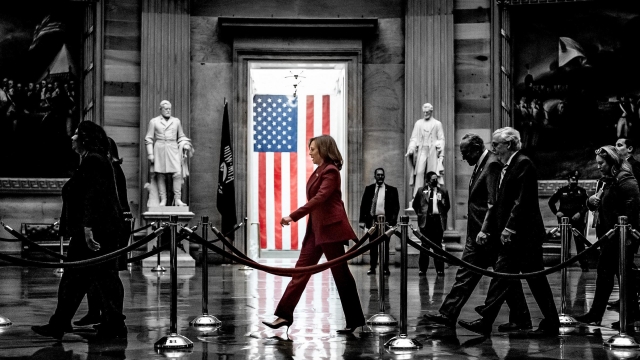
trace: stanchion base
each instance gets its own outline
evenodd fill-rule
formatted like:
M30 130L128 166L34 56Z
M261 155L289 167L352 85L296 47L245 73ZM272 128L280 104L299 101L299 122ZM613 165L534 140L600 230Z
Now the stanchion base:
M245 266L242 267L237 270L241 271L251 271L254 269L250 267L245 265Z
M186 349L193 348L193 342L187 338L181 335L175 334L171 334L163 337L154 344L154 349L159 350L169 349L171 350L182 349Z
M206 314L204 314L195 318L189 323L190 325L198 328L201 327L206 327L211 328L216 327L221 325L221 321L214 316Z
M422 348L422 344L417 341L413 339L409 339L406 334L400 334L400 335L392 338L383 345L390 350L416 350Z
M559 317L559 322L561 327L564 327L578 324L579 322L574 319L571 315L565 314L560 314Z
M398 321L389 314L382 313L378 313L369 318L366 323L369 325L374 326L396 326L398 325Z
M59 274L65 273L64 272L64 268L57 268L54 272L54 273Z
M12 324L12 322L7 318L3 316L0 316L0 327L4 327L11 326Z
M619 334L613 336L605 342L603 344L604 347L609 349L620 348L640 348L640 346L633 337L625 334Z
M163 266L159 265L156 266L150 270L153 272L165 272L166 270Z

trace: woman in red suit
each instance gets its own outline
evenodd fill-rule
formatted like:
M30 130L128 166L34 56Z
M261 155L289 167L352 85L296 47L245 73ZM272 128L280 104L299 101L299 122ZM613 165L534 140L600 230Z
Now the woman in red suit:
M323 254L329 261L345 254L344 246L350 240L357 238L349 223L341 197L340 186L341 182L340 173L343 161L334 139L327 134L310 139L309 144L309 154L314 164L318 166L309 178L306 188L308 202L289 215L281 219L281 226L289 225L292 221L296 221L309 214L306 232L299 258L295 267L303 267L317 264ZM337 331L342 334L352 333L356 328L364 325L365 321L358 294L355 281L346 262L330 268L336 284L346 319L346 328ZM291 325L293 321L293 313L311 275L307 274L299 274L292 277L274 313L278 318L272 322L262 322L273 329Z

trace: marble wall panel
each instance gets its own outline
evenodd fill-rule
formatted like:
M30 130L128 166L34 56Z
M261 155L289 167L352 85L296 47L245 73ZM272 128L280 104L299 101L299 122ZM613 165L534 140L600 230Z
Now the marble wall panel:
M404 65L378 65L364 64L363 69L363 127L365 136L364 141L367 142L366 134L371 130L385 130L393 132L404 132Z
M386 18L384 19L378 19L378 31L377 36L371 38L365 39L364 47L363 60L365 64L404 64L404 18Z
M218 31L218 17L192 16L191 19L191 61L195 63L232 63L232 52L231 45L228 40L224 40L220 39Z
M21 195L5 195L2 199L2 221L15 230L20 231L21 223L53 223L59 219L62 207L62 200L60 196L52 195L43 196ZM21 251L21 242L0 242L0 252L7 254L19 254ZM5 228L0 228L0 238L15 238L3 229Z
M313 0L292 0L288 1L276 0L261 1L257 7L255 0L220 0L216 1L206 0L191 0L191 11L194 16L235 16L258 17L303 17L370 17L387 18L392 17L399 18L403 16L404 0L325 0L321 1Z
M361 192L357 195L360 200L365 186L374 182L374 170L379 167L384 167L386 176L385 183L397 187L401 198L408 183L404 178L404 155L405 151L403 143L404 133L389 131L382 129L365 130L364 138L363 151L364 156L363 181ZM405 208L410 204L402 203L401 199L401 208Z
M191 69L191 135L196 152L191 163L190 196L190 209L197 214L209 215L213 222L219 221L219 216L215 205L218 176L220 133L222 125L224 98L226 97L229 104L230 122L235 121L231 107L233 90L233 69L232 64L208 63L192 62Z

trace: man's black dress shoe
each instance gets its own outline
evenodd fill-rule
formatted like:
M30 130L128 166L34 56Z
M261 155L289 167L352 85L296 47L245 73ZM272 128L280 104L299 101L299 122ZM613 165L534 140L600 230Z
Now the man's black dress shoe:
M418 275L421 276L425 276L426 274L426 272L424 271L419 271Z
M431 322L435 323L449 327L455 327L455 320L453 320L446 316L438 313L439 314L425 314L424 313L423 318Z
M627 321L626 328L625 332L626 331L628 333L634 333L635 331L634 321ZM615 330L620 330L620 322L618 321L616 321L611 324L611 328Z
M374 275L376 274L376 270L374 269L369 269L371 270L367 271L367 275Z
M486 336L490 335L491 331L491 326L484 323L482 318L469 322L465 321L458 321L458 324L462 327L468 330L476 333L482 335Z
M522 330L528 330L532 329L532 324L531 322L521 323L507 322L509 323L502 324L498 326L498 331L501 332L517 331Z
M587 313L580 315L574 316L574 319L582 323L588 324L592 324L598 326L602 325L601 324L602 318L598 318L590 313L588 311Z
M384 275L388 276L389 274L390 276L390 272L387 268L385 271L384 269Z
M444 272L442 271L438 271L437 274L437 276L441 277L439 276L444 276Z
M281 327L285 326L289 327L292 323L292 322L285 320L278 322L270 322L262 321L263 324L273 329L277 329Z
M87 326L97 324L101 322L100 316L95 316L91 314L88 314L78 320L73 322L74 325L79 326Z
M58 340L61 340L64 334L64 331L51 325L52 324L45 324L47 325L37 326L33 326L31 327L33 331L42 336L50 337L54 338Z

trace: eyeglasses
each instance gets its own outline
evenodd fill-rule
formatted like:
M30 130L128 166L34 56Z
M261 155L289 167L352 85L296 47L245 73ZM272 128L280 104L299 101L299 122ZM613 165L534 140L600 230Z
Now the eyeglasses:
M498 145L506 143L504 142L491 142L492 147L494 148L498 147Z

